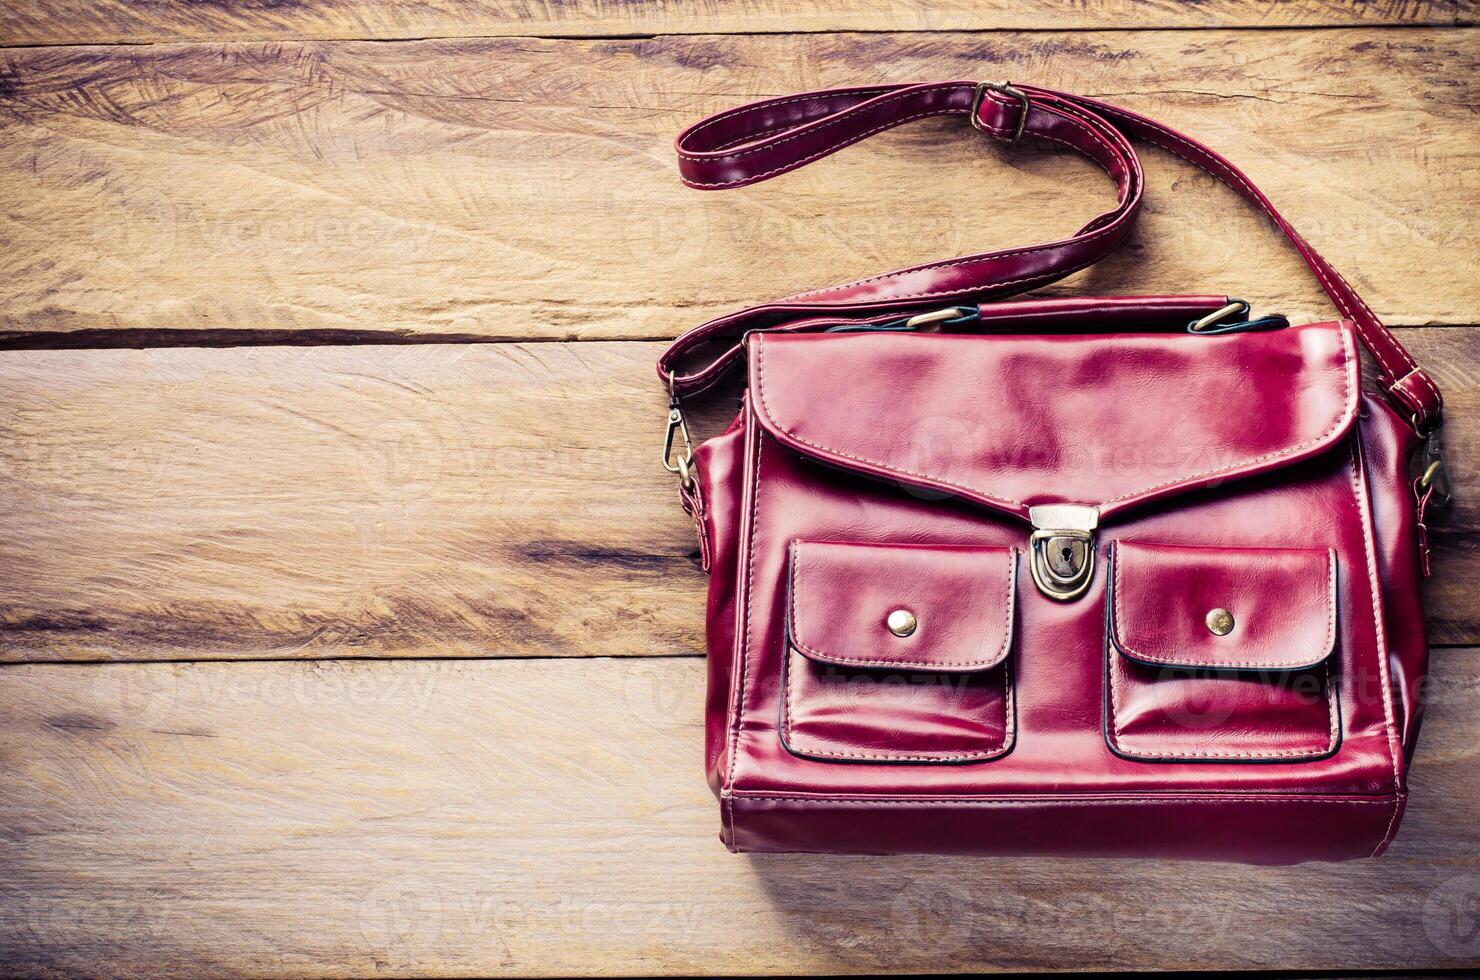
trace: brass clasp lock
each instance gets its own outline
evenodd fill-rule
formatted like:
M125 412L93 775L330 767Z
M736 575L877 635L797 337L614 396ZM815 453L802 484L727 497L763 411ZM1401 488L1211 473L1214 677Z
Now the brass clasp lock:
M1098 522L1098 510L1091 506L1056 504L1030 507L1029 514L1034 529L1029 542L1029 558L1031 577L1042 593L1055 600L1068 601L1081 596L1088 588L1093 577L1095 558L1094 532Z

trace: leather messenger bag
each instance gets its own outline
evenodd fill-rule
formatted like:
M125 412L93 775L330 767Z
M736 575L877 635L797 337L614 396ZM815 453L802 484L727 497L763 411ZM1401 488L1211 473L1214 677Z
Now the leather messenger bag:
M1405 806L1407 770L1419 728L1427 654L1419 586L1427 567L1424 515L1450 493L1437 446L1443 400L1433 382L1349 285L1224 157L1150 119L1099 101L1025 85L955 81L833 90L759 102L705 119L677 138L682 179L696 189L732 188L774 177L898 124L931 116L962 115L974 130L1010 146L1032 138L1078 151L1106 171L1119 202L1065 240L935 262L787 298L712 320L676 340L657 365L670 400L664 459L699 530L701 562L709 573L706 766L721 807L721 840L734 851L1124 855L1281 863L1377 856L1393 839ZM1222 295L1005 299L1086 268L1125 239L1142 201L1143 171L1129 138L1151 142L1225 182L1289 237L1342 316L1299 326ZM682 401L710 390L744 367L741 411L724 432L692 448ZM1358 344L1376 360L1376 384L1363 383Z

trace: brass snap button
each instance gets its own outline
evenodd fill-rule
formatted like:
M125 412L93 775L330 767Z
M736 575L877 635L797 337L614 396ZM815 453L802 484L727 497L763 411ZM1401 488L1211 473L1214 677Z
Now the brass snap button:
M1219 636L1224 636L1230 633L1236 624L1234 618L1229 610L1219 607L1211 610L1206 614L1205 623L1210 632Z
M910 611L903 609L898 609L891 612L886 619L886 625L890 632L899 637L907 637L914 633L918 625L917 619Z

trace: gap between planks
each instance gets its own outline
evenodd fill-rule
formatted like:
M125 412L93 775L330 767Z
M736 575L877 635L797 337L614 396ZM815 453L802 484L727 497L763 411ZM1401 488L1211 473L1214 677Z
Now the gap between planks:
M533 661L580 661L644 662L668 660L704 660L708 656L704 652L691 651L669 653L597 654L574 656L561 656L545 654L518 654L475 656L437 656L433 655L401 656L340 654L319 656L248 656L228 659L196 657L120 659L91 659L0 661L0 672L7 668L42 665L47 666L152 665L184 665L230 663L288 663L292 664L327 663L346 663L353 664L380 661L391 663L459 663ZM1480 650L1471 644L1455 644L1442 649Z
M1151 25L1099 24L1092 26L1052 26L1017 24L986 27L930 27L926 26L857 28L791 28L732 30L709 28L681 31L614 33L508 33L436 34L381 37L366 35L315 36L307 33L285 37L266 34L237 38L204 40L192 38L71 42L10 43L0 39L0 50L16 51L56 48L147 48L160 46L203 45L218 47L278 42L353 43L397 44L423 42L452 42L515 39L573 41L655 40L704 36L753 37L806 35L938 34L965 35L1072 33L1096 34L1141 31L1237 31L1255 33L1287 31L1394 30L1470 29L1480 26L1480 22L1457 20L1423 23L1220 24L1216 23Z
M780 35L913 33L976 36L1005 32L1039 33L1053 31L1108 33L1132 30L1183 32L1221 29L1266 32L1299 29L1470 27L1478 22L1463 0L1319 0L1273 5L1250 0L1210 0L1195 5L1118 0L1083 0L1027 6L1006 0L981 3L958 0L914 0L882 10L856 0L763 0L739 10L722 4L677 4L656 0L633 0L608 8L557 4L542 10L498 0L465 0L442 6L396 2L366 5L362 0L339 0L316 7L270 4L258 9L204 1L188 9L150 8L110 0L87 5L63 0L34 0L25 7L0 11L0 50L59 47L137 47L192 42L222 44L262 41L352 41L397 42L518 39L563 40L646 40L703 35L758 37Z
M462 663L536 661L589 663L599 661L642 663L685 660L706 660L708 655L702 652L678 652L617 655L597 654L577 656L559 656L543 654L524 654L473 656L422 656L348 655L294 657L272 656L250 656L227 659L213 658L95 659L0 661L0 672L10 669L26 667L76 667L161 665L240 664L280 663L295 664L357 664L379 662L394 664L427 663ZM1480 647L1465 643L1430 644L1431 653L1441 651L1440 656L1474 656L1480 653Z
M467 333L421 333L348 329L182 329L162 328L146 330L97 328L73 331L0 333L0 355L11 351L130 350L161 349L227 349L249 347L387 346L478 344L657 343L671 343L675 337L662 335L610 338L551 333L545 336L490 335ZM1456 321L1409 326L1388 326L1397 331L1432 328L1451 330L1480 329L1480 323Z

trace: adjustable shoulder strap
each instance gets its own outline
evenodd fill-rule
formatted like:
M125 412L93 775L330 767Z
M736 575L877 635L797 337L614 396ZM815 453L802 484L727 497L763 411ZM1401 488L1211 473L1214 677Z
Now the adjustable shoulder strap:
M1108 253L1125 238L1140 206L1144 184L1140 162L1127 136L1146 140L1193 164L1227 185L1265 214L1292 242L1343 316L1351 321L1379 366L1381 384L1423 434L1438 428L1442 418L1442 397L1432 380L1346 282L1280 215L1269 200L1221 155L1155 121L1101 101L1025 85L956 81L841 89L766 100L715 115L682 132L676 143L682 178L691 188L716 189L742 186L785 173L891 127L929 116L964 115L976 129L1015 145L1025 135L1064 145L1088 157L1106 171L1117 187L1117 204L1066 239L1025 248L989 252L917 266L839 286L809 291L712 320L679 337L659 361L659 372L676 395L706 388L737 354L733 346L697 372L679 373L679 367L696 349L804 315L862 316L908 310L956 299L994 299L1033 289L1083 269Z

